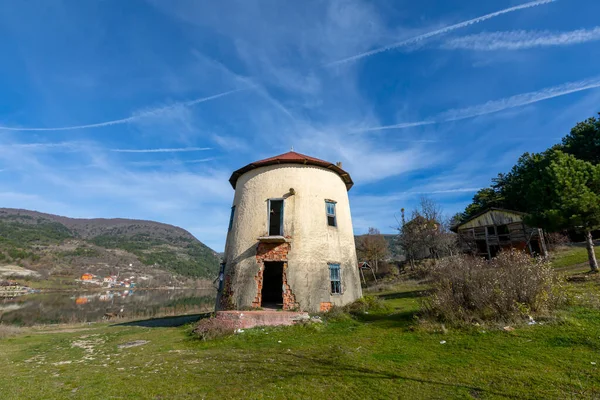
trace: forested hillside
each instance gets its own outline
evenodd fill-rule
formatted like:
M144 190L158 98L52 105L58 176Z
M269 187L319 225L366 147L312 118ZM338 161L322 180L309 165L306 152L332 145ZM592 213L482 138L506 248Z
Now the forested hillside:
M149 221L121 219L75 219L32 211L0 208L0 265L19 265L37 272L43 276L55 275L76 276L86 272L102 275L128 271L142 273L151 276L160 275L167 280L169 275L193 278L213 278L217 272L219 259L216 253L183 229L170 225Z

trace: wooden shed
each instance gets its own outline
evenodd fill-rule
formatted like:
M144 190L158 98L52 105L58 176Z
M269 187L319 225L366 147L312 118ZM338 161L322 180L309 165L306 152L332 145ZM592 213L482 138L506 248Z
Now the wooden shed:
M452 228L458 235L460 248L465 252L488 258L495 257L501 250L513 248L526 251L532 255L548 255L542 228L529 227L523 221L526 214L521 212L496 208L491 208L472 217L463 223Z

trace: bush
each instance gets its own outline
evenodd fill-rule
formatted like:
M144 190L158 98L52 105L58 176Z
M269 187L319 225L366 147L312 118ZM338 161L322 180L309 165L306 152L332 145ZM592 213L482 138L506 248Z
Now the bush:
M390 311L390 308L385 304L385 300L375 296L365 296L343 307L344 311L348 312L350 314L354 315L358 315L363 314L367 312L377 312Z
M558 232L552 232L550 233L544 233L549 250L554 250L562 246L567 246L570 242L568 235Z
M377 278L380 279L388 277L392 278L399 275L399 269L396 264L390 263L384 261L380 261L378 266L378 270L376 273ZM372 274L367 272L364 277L367 279L372 278Z
M0 323L0 339L8 338L9 337L16 336L20 334L24 331L24 329L20 327L3 324Z
M367 313L388 312L391 312L391 308L386 304L384 300L376 296L365 296L351 303L341 307L337 306L332 307L330 310L321 314L324 320L329 321L343 321L350 320L354 317L358 317Z
M525 253L512 250L501 253L491 261L462 255L441 259L430 271L433 282L433 295L423 303L425 314L445 322L458 324L487 321L511 321L531 314L547 311L555 307L562 299L559 282L553 272L550 264L542 259L530 257Z
M235 331L235 326L233 321L214 318L213 317L200 320L194 329L192 333L200 339L205 340L210 340L218 338L232 335Z

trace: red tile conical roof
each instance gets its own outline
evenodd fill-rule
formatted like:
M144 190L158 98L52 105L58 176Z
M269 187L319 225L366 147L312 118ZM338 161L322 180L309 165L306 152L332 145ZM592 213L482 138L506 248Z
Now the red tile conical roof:
M320 166L331 170L338 174L345 183L348 191L353 186L353 182L349 174L337 165L320 159L305 155L292 151L286 153L251 163L233 172L229 180L233 188L235 189L238 178L245 173L256 168L272 165L281 164L299 164Z

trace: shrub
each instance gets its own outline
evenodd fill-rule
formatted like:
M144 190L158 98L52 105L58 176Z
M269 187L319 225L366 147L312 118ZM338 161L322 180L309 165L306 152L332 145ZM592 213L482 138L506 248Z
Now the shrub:
M562 246L567 246L570 242L568 235L558 232L551 232L549 233L544 233L549 250L554 250Z
M381 312L390 310L385 301L378 297L374 296L365 296L343 307L344 311L354 315L358 315L363 314L366 312Z
M203 340L210 340L218 338L232 335L235 331L235 326L233 321L214 318L213 317L200 320L193 330L193 334L199 338Z
M24 330L23 328L16 326L9 325L3 324L0 323L0 339L2 339L21 334Z
M389 277L394 277L399 275L399 269L396 264L390 263L384 261L380 261L378 267L378 271L375 273L378 279ZM365 277L368 281L370 277L371 279L370 273L365 273Z
M416 280L427 280L431 278L431 273L433 269L437 266L437 260L430 259L426 259L416 263L416 264L410 273L410 278Z
M433 295L422 304L426 314L442 321L456 324L485 321L509 321L535 313L547 311L555 307L562 299L560 292L560 284L548 262L538 258L532 258L522 252L512 250L501 253L491 261L462 255L441 259L430 271L433 282Z
M391 308L386 304L384 300L376 296L365 296L351 303L341 307L337 306L332 307L330 310L321 314L326 321L342 321L351 320L353 317L360 316L366 313L391 312Z

